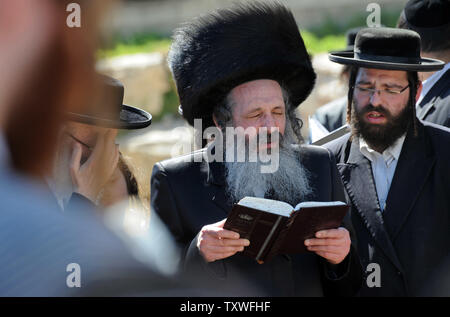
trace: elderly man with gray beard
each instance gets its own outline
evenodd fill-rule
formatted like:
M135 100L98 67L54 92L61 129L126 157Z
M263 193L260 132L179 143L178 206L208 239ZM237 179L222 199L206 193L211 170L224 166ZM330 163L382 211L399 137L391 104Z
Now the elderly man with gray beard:
M246 196L271 198L294 204L304 201L345 201L344 191L332 156L326 149L312 146L301 146L300 121L295 115L295 109L309 94L314 84L315 74L292 13L284 5L253 3L220 10L186 24L176 32L168 58L170 67L177 86L183 117L193 126L195 119L201 119L203 127L216 127L215 139L204 148L187 155L156 163L151 180L151 207L166 224L183 250L183 266L188 275L196 274L210 284L233 296L265 295L274 296L300 296L353 295L361 286L361 269L357 255L353 251L348 230L342 227L318 232L315 238L297 242L306 245L311 253L280 255L262 264L239 253L252 242L241 238L237 233L222 228L234 203ZM265 158L274 159L276 164L270 166ZM208 135L209 128L201 132ZM256 161L250 158L256 153Z

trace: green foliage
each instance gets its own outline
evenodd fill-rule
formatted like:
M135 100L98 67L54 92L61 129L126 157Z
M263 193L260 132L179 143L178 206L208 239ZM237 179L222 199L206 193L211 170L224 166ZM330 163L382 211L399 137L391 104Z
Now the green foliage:
M322 37L317 36L311 32L305 30L301 32L302 36L304 40L305 45L309 53L313 55L319 53L328 52L328 51L344 49L346 46L346 38L344 34L338 35L329 35Z
M123 55L140 53L161 52L166 53L169 48L172 40L168 37L163 37L155 34L149 33L140 33L127 38L119 38L117 37L111 41L110 47L102 49L98 51L98 58L105 58L118 56Z
M171 39L167 37L162 37L151 34L140 34L128 39L121 39L116 42L111 47L99 50L98 55L99 59L129 54L159 52L166 53L170 47ZM304 39L306 47L311 54L326 52L332 50L340 49L345 47L345 34L333 35L328 35L320 37L311 32L305 30L301 32Z
M357 27L366 26L367 13L352 16L347 19L341 19L337 20L330 17L325 18L321 24L315 27L312 27L307 30L301 32L303 39L304 37L305 44L310 54L315 54L335 50L344 49L346 46L346 39L345 35L348 30ZM395 27L399 14L397 11L383 11L381 18L381 24L387 27Z
M351 16L346 19L333 19L329 17L324 18L319 25L312 27L301 32L308 50L311 54L315 54L345 48L345 34L347 30L352 28L366 25L367 12ZM110 42L110 46L98 51L98 58L104 58L122 55L149 52L167 52L171 43L171 38L167 36L163 36L153 33L139 33L128 37L122 36L116 36ZM381 23L386 26L391 27L395 27L400 12L384 10L381 16Z

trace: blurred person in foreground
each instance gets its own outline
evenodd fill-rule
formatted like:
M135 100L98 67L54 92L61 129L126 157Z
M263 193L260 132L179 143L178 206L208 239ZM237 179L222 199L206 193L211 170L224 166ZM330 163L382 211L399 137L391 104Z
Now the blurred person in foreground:
M425 57L437 59L444 61L445 65L442 69L434 72L419 72L419 77L422 82L422 90L416 104L417 117L422 120L450 127L450 0L409 0L399 18L397 25L398 28L413 30L419 34L421 38L421 55Z
M240 238L237 233L223 228L226 218L234 203L246 196L262 197L280 200L294 205L302 201L345 201L343 190L333 158L327 150L318 147L298 146L301 139L299 119L295 116L295 109L309 94L314 85L315 74L294 17L289 9L278 3L253 2L215 11L187 23L175 33L168 60L178 91L183 116L193 126L195 119L202 119L201 132L212 129L217 132L215 140L206 147L190 154L155 164L151 180L151 211L157 213L166 224L181 247L184 268L194 276L207 276L215 287L235 296L256 295L241 286L249 282L269 296L302 296L351 295L359 288L360 272L358 257L352 252L349 231L342 227L316 233L316 238L297 242L306 244L310 252L302 254L279 255L261 265L253 259L239 254L251 241ZM236 160L236 155L249 153L247 143L265 137L258 147L249 149L260 156L263 151L280 154L272 158L278 169L265 173L261 171L262 161ZM230 139L245 137L245 149L227 145L221 134ZM226 135L225 131L227 127L251 131L247 134ZM227 153L233 153L231 160L223 161ZM209 158L213 152L216 159Z
M83 11L82 27L71 29L66 26L68 1L54 0L31 1L27 0L0 0L0 68L2 72L0 78L0 234L0 296L65 296L88 295L106 296L111 295L155 295L174 294L174 282L150 270L146 264L136 261L122 241L103 225L88 204L80 204L69 213L63 214L58 209L46 186L42 176L49 172L59 130L66 112L78 112L97 92L94 71L94 59L100 10L105 10L105 1L78 1ZM185 290L177 294L193 294ZM138 250L134 249L134 254L138 255Z
M102 84L102 93L96 100L90 102L90 108L78 113L72 112L67 114L69 121L63 125L59 136L56 156L54 162L51 176L46 179L62 210L70 209L72 204L81 201L97 206L99 211L104 211L108 208L122 202L128 202L129 206L122 211L124 220L131 211L136 218L140 212L141 222L148 224L149 214L147 206L140 201L138 183L129 165L115 142L115 138L119 129L140 129L148 127L151 122L151 115L142 109L123 104L124 90L123 84L119 80L100 74L99 79Z
M426 282L450 252L450 129L431 123L418 120L415 113L415 104L422 87L416 72L436 71L443 67L443 61L420 57L421 38L415 31L392 28L366 28L357 33L354 52L334 52L329 55L331 61L353 66L349 82L347 121L351 123L351 132L325 145L335 154L339 171L351 204L351 219L355 234L355 241L362 264L367 276L359 295L366 296L417 296L422 292Z

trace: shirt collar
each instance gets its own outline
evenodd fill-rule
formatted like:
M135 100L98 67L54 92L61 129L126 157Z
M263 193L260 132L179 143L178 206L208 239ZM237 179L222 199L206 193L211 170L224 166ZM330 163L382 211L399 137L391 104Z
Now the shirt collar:
M398 160L400 156L402 148L406 136L406 132L394 142L391 146L384 150L382 154L380 154L370 147L364 139L363 138L359 138L360 152L371 161L373 161L374 160L376 155L382 155L385 161L387 161L391 158Z

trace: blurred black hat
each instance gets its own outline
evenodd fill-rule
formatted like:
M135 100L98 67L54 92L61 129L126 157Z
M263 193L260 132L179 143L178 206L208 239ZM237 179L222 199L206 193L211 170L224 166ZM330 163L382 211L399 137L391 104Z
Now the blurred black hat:
M144 128L150 125L152 117L149 113L141 109L123 104L124 92L124 85L118 80L108 76L100 75L100 80L101 84L99 96L95 99L89 107L86 107L86 112L82 113L77 113L71 112L67 113L69 120L92 125L118 129L139 129Z
M357 33L362 29L364 28L362 27L357 27L355 28L349 29L346 33L346 41L347 46L345 50L353 51L354 47L354 45Z
M399 27L410 29L418 33L422 39L422 51L431 51L450 48L450 0L409 0L401 14L399 21Z

